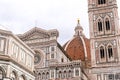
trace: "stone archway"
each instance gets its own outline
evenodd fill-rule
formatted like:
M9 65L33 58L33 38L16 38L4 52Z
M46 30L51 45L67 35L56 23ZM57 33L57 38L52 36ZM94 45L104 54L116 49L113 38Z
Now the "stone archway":
M12 71L10 76L12 80L18 80L18 76L16 71Z
M6 75L4 70L1 66L0 69L0 80L4 80L3 79Z

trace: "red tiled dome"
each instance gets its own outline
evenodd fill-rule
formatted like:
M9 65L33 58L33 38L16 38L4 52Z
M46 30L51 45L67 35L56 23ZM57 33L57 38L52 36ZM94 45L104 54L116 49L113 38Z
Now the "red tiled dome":
M63 47L64 49L70 57L72 60L80 60L85 61L86 60L90 61L91 60L90 49L90 40L86 38L82 32L83 31L82 26L80 26L79 22L78 24L75 28L75 34L73 39L68 41Z
M80 60L85 61L85 56L87 53L87 60L90 60L91 56L90 55L90 40L84 37L76 36L78 37L73 38L72 40L67 42L64 46L64 48L67 53L71 58L73 60ZM81 38L82 38L82 39L81 40Z

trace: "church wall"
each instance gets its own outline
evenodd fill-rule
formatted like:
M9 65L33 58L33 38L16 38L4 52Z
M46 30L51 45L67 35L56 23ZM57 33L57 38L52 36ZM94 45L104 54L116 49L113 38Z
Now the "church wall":
M57 57L58 62L69 62L69 60L61 50L57 47L57 54L56 59Z
M22 66L27 67L28 67L29 70L33 71L34 67L34 57L33 53L34 55L33 51L31 54L31 52L28 48L24 47L24 45L17 41L15 38L11 37L9 39L8 52L9 56L11 56L11 58L15 60L21 64Z
M2 79L6 77L10 78L12 78L10 79L15 78L15 80L17 80L21 77L22 79L23 75L25 79L28 80L34 80L33 69L34 71L34 52L26 45L18 38L13 34L9 32L4 31L4 32L1 32L0 30L0 34L2 33L2 35L0 35L0 67L0 71L3 71L4 74L0 74L0 79ZM16 75L17 77L14 76Z
M34 80L34 78L33 74L31 74L25 70L23 69L19 66L16 66L18 65L11 63L13 62L0 61L0 67L4 69L5 71L6 78L7 77L12 79L13 78L12 73L13 72L15 72L17 78L15 79L18 80L19 80L20 76L24 75L26 79L27 80Z

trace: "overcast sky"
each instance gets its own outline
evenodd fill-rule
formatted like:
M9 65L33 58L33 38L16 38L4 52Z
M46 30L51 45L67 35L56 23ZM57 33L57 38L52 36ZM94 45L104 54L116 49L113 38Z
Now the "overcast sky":
M77 24L77 19L80 18L80 22L83 27L86 37L89 37L89 32L88 13L87 0L0 0L0 24L3 25L15 34L21 34L29 30L34 27L39 27L47 30L52 29L56 29L59 31L59 35L58 42L60 42L62 45L67 41L73 37L74 33L74 29ZM118 9L120 12L120 0L116 0L118 1Z

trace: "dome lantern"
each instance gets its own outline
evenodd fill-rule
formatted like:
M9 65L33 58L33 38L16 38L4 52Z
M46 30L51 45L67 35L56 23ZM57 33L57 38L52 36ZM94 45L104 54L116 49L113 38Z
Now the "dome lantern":
M75 28L75 35L73 36L82 36L83 34L83 29L81 25L80 24L80 20L78 18L77 22L77 26Z

